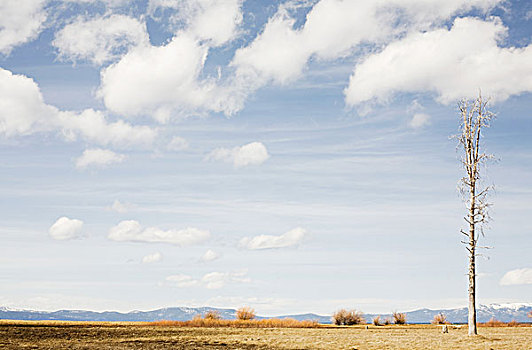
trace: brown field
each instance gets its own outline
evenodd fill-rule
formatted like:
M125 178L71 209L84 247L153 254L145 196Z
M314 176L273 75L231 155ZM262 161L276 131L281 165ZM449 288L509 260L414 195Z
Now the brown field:
M457 328L449 325L449 334L441 334L441 326L429 325L383 326L359 326L323 326L315 328L263 328L229 327L187 327L157 323L139 323L28 321L0 321L0 348L5 349L336 349L465 349L469 350L480 349L532 350L532 327L483 327L479 329L480 336L471 338L467 336L467 327Z

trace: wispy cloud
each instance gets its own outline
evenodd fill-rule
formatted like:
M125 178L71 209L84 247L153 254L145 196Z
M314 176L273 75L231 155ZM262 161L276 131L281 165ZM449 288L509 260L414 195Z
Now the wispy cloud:
M217 272L217 271L204 274L201 278L194 278L191 276L183 274L179 274L168 276L165 280L168 284L176 286L180 288L186 288L199 286L208 289L221 289L228 283L247 283L251 281L247 276L247 270L239 270L241 271L225 272Z
M109 150L101 149L86 149L80 157L76 159L76 167L79 169L84 169L90 167L104 167L116 163L120 163L125 159L125 155L119 154Z
M270 156L265 146L260 142L253 142L242 146L231 148L217 148L207 155L206 160L217 161L222 161L232 163L237 168L252 165L259 165L265 162Z
M252 250L271 249L278 248L282 248L294 246L300 244L304 238L306 233L305 229L298 227L283 234L278 236L272 235L261 235L253 237L245 237L241 239L239 245L244 248Z
M509 271L504 275L500 281L500 285L506 286L511 285L519 285L532 284L532 268L523 268L521 269L516 269Z
M210 238L210 232L206 230L202 230L190 227L179 230L172 229L168 230L163 230L156 227L142 227L138 221L132 220L126 220L113 227L109 230L108 237L110 240L117 241L143 242L158 243L164 243L173 244L179 246L187 246L204 242L205 241Z
M163 256L162 255L160 252L154 252L156 253L149 254L143 257L142 259L142 263L146 264L153 263L161 261Z

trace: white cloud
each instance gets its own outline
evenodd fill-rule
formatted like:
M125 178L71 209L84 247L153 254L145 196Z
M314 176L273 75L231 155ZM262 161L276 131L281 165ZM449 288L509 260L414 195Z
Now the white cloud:
M61 111L56 108L45 103L38 85L31 79L22 75L16 75L9 71L0 68L0 133L6 136L27 135L39 132L50 132L58 129L69 140L81 138L91 142L106 146L111 145L117 147L130 147L134 146L150 147L157 135L157 130L144 126L133 126L121 120L110 123L102 112L88 109L78 113L67 111Z
M75 62L79 60L87 60L97 65L100 65L118 58L133 47L140 45L145 46L149 45L149 40L146 28L146 24L141 22L134 18L122 15L111 15L111 16L92 19L86 19L79 17L72 23L67 25L62 29L56 33L54 41L52 43L59 51L59 57L65 59Z
M32 79L22 75L17 75L7 70L0 68L0 133L7 136L31 134L35 132L49 130L54 127L54 119L59 111L56 108L45 104L43 98L37 85Z
M252 250L268 249L281 248L293 246L297 245L301 243L305 236L306 232L303 228L298 227L283 234L279 236L271 235L261 235L250 238L251 237L245 237L241 239L239 245L244 248Z
M523 268L521 269L517 269L509 271L504 275L500 281L500 285L519 285L532 284L532 268Z
M210 249L205 252L205 254L201 257L200 261L204 262L208 262L213 261L219 258L220 256L220 254L219 254L214 251Z
M46 0L2 0L0 3L0 53L7 55L11 52L14 47L29 41L35 39L43 28L43 24L47 16L44 7Z
M203 110L222 111L222 107L218 107L218 91L215 82L211 79L200 80L199 76L202 70L208 51L208 47L200 44L193 37L183 34L175 37L167 44L163 46L137 47L133 49L118 62L108 67L101 72L101 84L98 94L102 97L107 108L117 113L125 115L149 115L161 122L166 122L173 116L179 117L197 113Z
M418 129L428 125L430 124L430 115L423 113L415 113L412 118L409 122L409 126L414 129Z
M230 149L226 148L217 148L207 155L206 160L222 161L232 163L236 167L242 167L250 165L259 165L265 162L270 157L266 148L261 142L253 142L242 146Z
M73 219L66 217L60 217L49 229L49 233L52 238L58 240L66 240L76 238L80 236L82 231L83 223L81 220Z
M113 204L109 207L109 209L119 213L126 213L134 206L130 203L123 203L118 200L114 200Z
M166 277L166 281L176 285L177 287L181 288L185 288L197 286L199 283L199 281L192 278L191 276L183 274L175 274L177 275L173 275Z
M74 140L78 137L97 144L105 146L112 146L120 148L130 148L135 146L150 147L157 136L157 130L146 126L134 126L121 120L114 122L108 122L105 116L101 111L97 111L90 109L86 109L78 115L71 112L61 112L58 117L59 122L63 135L69 140Z
M221 289L228 283L248 283L251 281L247 276L247 270L238 270L240 271L226 272L213 272L207 273L200 278L196 279L188 275L182 274L178 274L169 276L164 279L180 288L184 288L200 286L209 289Z
M347 105L357 105L368 101L385 102L399 92L435 92L442 103L451 103L465 97L475 97L480 89L495 100L503 100L512 95L532 90L532 51L532 45L522 48L504 48L497 45L507 34L507 29L497 18L487 22L474 18L457 18L450 30L439 29L423 33L414 33L398 41L392 43L379 53L370 55L361 63L357 65L345 91Z
M161 261L162 257L162 254L159 252L154 252L156 253L145 255L142 259L142 263L146 264L151 263L157 262Z
M147 242L156 243L167 243L179 246L187 246L201 243L210 238L210 232L208 231L190 227L180 230L164 230L154 227L142 227L139 222L132 220L122 221L117 225L113 227L109 230L108 239L116 241Z
M475 8L485 11L497 4L501 0L485 1L477 0L473 1L457 0L448 1L432 0L410 0L356 1L322 0L314 5L307 15L304 25L298 29L294 27L296 20L290 13L293 2L281 5L277 13L269 20L264 29L251 44L236 51L231 64L236 70L234 81L236 98L241 103L250 93L271 81L280 84L286 84L300 77L312 57L322 60L330 60L351 55L362 44L382 44L405 32L425 28L436 22L440 22L459 12L463 12Z
M68 3L87 4L102 3L112 8L117 7L124 5L130 4L132 0L64 0L62 1Z
M148 11L153 17L157 10L172 9L178 12L170 18L177 24L177 28L185 24L185 30L191 35L201 40L208 40L212 45L217 46L222 45L234 39L238 34L238 28L241 23L243 18L241 10L243 0L187 0L179 1L157 0L150 0L148 4Z
M186 139L176 136L172 138L172 139L167 146L167 149L171 151L181 151L186 149L190 146Z
M88 167L104 167L114 163L118 163L122 162L125 158L125 156L121 154L118 154L112 151L103 149L86 149L80 157L76 159L76 167L79 169L84 169Z

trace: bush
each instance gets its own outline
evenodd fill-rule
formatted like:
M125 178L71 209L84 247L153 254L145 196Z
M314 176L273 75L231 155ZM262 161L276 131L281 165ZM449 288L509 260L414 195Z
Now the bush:
M255 318L256 314L255 315L255 310L249 307L245 306L240 308L236 311L236 316L238 320L252 320Z
M403 313L393 312L392 316L393 318L394 324L402 325L407 323L406 320L407 322L406 314Z
M222 318L220 314L219 311L213 310L209 310L211 311L207 311L204 315L204 319L217 320L223 319Z
M380 316L376 316L373 320L373 324L376 326L382 326L382 324L380 320Z
M507 326L510 327L518 327L520 325L519 321L518 323L515 319L507 323Z
M366 322L363 316L363 313L355 310L349 310L341 309L334 313L332 317L334 324L339 325L352 325L361 324Z
M490 320L484 323L484 326L489 327L500 327L505 326L505 323L501 321L497 320L493 317Z
M384 323L384 325L390 325L392 323L390 318L386 317L388 318L385 318Z
M446 321L446 316L442 313L435 315L432 321L430 322L433 324L439 325L442 324L448 324L447 319Z

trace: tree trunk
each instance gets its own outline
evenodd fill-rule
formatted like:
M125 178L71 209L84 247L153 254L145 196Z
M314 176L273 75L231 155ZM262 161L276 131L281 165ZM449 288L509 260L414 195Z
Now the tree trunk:
M469 221L469 254L470 252L469 261L469 272L468 274L469 280L468 297L469 295L468 312L468 336L477 335L476 308L476 283L475 250L476 247L475 236L475 180L472 180L472 184L470 192L471 198L470 198Z

